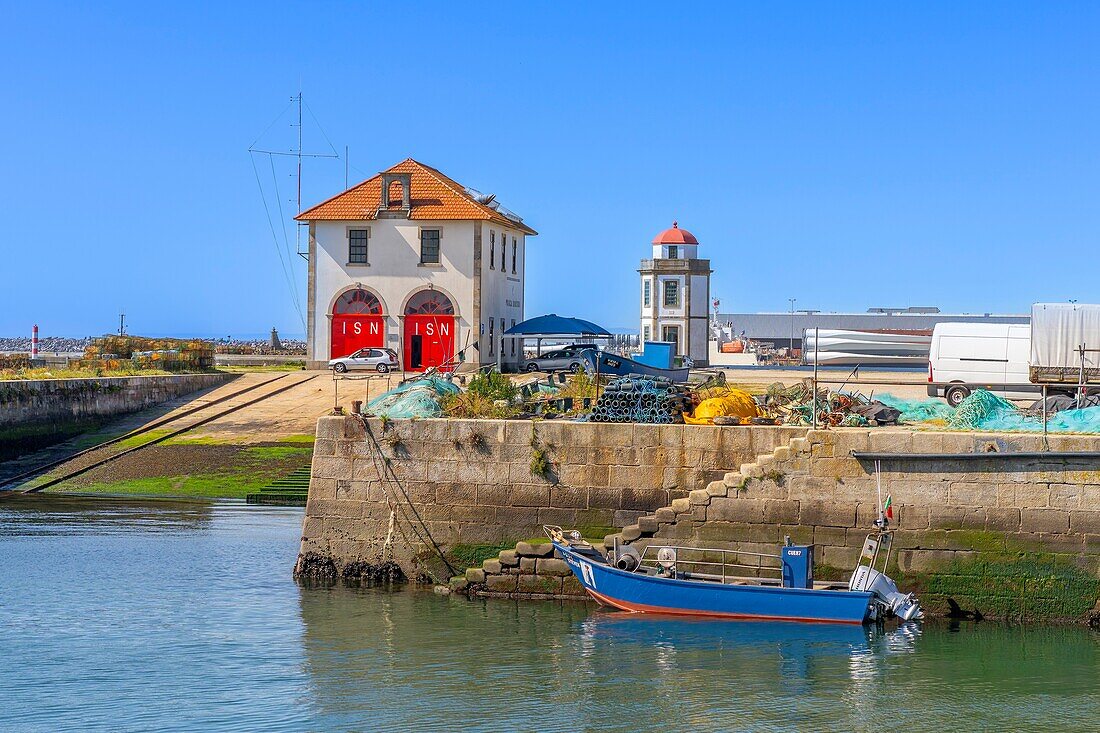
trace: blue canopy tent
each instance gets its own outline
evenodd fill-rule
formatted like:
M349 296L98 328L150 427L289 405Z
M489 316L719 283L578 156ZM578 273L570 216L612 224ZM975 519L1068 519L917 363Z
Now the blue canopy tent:
M585 338L590 339L610 339L613 335L601 326L583 319L559 316L555 314L548 314L528 319L511 327L502 334L497 363L498 371L500 370L505 338L521 339L521 349L523 340L529 338L537 338L537 353L541 356L541 341L546 338L563 339Z

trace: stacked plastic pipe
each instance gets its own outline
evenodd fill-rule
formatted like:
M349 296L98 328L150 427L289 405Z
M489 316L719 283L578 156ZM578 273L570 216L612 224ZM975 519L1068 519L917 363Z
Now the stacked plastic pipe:
M600 422L668 424L683 422L683 413L692 409L691 395L687 387L674 384L666 378L631 375L611 381L603 391L590 414L589 421Z

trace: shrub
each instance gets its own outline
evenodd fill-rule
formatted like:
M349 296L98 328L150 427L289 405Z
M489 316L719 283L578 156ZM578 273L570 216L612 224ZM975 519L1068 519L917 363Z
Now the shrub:
M518 389L512 381L498 372L487 371L479 373L471 379L468 390L471 395L475 395L491 400L504 400L511 401L517 395Z
M502 419L512 417L519 411L514 407L498 405L493 399L471 392L447 395L441 399L441 408L444 416L452 418L481 418Z

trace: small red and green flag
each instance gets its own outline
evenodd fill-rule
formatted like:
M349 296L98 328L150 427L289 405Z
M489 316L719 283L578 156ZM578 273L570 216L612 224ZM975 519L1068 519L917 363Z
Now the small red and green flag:
M886 518L891 520L893 519L892 496L888 494L883 508Z

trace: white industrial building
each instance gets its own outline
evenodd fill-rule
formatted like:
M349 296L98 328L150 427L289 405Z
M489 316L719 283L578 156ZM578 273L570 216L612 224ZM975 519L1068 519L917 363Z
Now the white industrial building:
M709 331L708 322L708 309L710 298L710 260L697 258L699 243L695 236L673 221L673 226L657 235L652 242L652 259L642 259L639 271L641 278L641 337L643 341L664 341L676 344L676 354L689 356L700 366L707 364Z
M411 158L299 214L297 220L309 223L307 354L313 368L364 347L388 347L398 352L403 369L418 370L453 364L471 368L496 362L501 333L524 318L525 237L538 234L494 198L460 184L440 172ZM511 364L522 358L515 344L508 344L503 361Z

